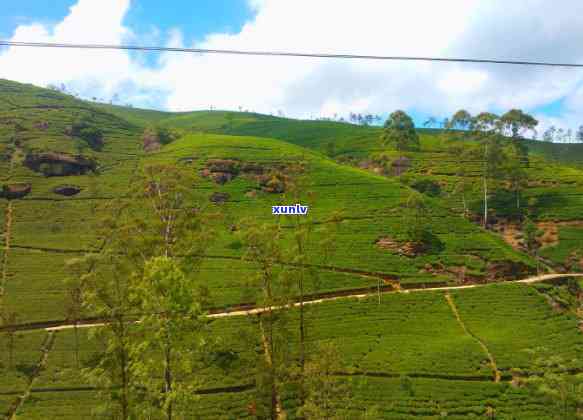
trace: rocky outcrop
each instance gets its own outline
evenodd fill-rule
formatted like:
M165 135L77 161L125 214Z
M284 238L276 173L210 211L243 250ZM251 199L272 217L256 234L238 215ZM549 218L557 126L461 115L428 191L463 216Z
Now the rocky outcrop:
M159 140L159 137L154 132L150 131L146 131L143 135L143 150L148 153L160 150L161 146L161 144Z
M54 193L65 196L73 196L77 194L81 191L81 188L77 186L71 185L62 185L54 188L53 191Z
M258 181L262 191L268 193L279 194L285 192L288 180L286 176L279 173L271 173L273 174L261 176Z
M224 184L234 179L239 173L239 168L240 162L235 160L225 159L212 159L208 160L204 169L200 173L201 177L210 178L216 183L220 185Z
M521 262L505 261L498 261L496 262L488 263L487 268L487 274L488 280L514 280L526 277L533 273L533 269Z
M245 196L249 198L256 198L257 196L257 191L255 190L250 190L245 192Z
M3 185L0 191L0 197L8 199L16 199L23 198L31 192L32 186L30 183L16 183L14 184L9 184Z
M289 178L285 173L287 169L286 164L278 163L263 164L252 162L242 162L238 160L230 159L209 159L205 166L200 172L201 177L212 179L217 184L222 185L238 177L256 181L258 184L258 189L267 193L283 193L286 189Z
M227 193L221 192L214 192L209 198L211 202L212 202L216 204L221 204L227 202L230 197L231 196Z
M391 164L391 174L395 176L399 176L406 172L410 167L411 166L411 162L409 158L405 157L399 157L398 159L394 160Z
M46 176L57 176L82 175L90 171L96 171L96 163L95 161L79 155L75 156L62 153L52 152L45 152L47 153L31 154L27 155L23 164L35 172L43 173Z
M48 129L49 127L49 123L46 121L41 121L34 124L34 128L44 131Z

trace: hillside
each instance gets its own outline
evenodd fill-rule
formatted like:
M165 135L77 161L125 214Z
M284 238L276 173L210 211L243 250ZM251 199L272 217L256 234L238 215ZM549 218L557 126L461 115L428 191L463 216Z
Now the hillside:
M260 318L228 314L242 304L254 305L251 280L259 268L245 259L239 231L245 219L273 224L272 206L293 204L286 180L297 172L306 182L299 201L308 207L315 238L329 236L335 248L330 258L318 241L308 244L310 278L304 293L326 299L307 310L310 350L323 342L332 342L342 355L345 370L334 375L353 390L355 405L346 408L350 418L371 405L379 409L378 418L415 418L447 414L451 418L482 416L492 407L504 418L551 418L554 409L523 388L512 387L513 368L532 368L526 350L542 347L568 361L573 369L581 369L583 342L569 289L560 283L554 287L513 284L512 280L534 276L538 263L520 243L522 233L514 213L515 196L502 189L492 196L492 224L486 230L475 217L462 217L460 191L460 153L479 147L475 141L435 130L420 130L421 148L418 152L385 151L389 164L406 161L397 174L380 170L379 128L324 121L302 121L249 113L213 112L169 113L90 103L46 89L0 80L0 215L4 241L0 256L2 313L14 315L3 322L3 332L16 339L14 363L1 353L0 412L15 410L21 418L88 418L96 404L92 387L73 362L73 349L80 343L82 367L89 366L102 347L85 328L78 337L67 321L68 293L63 280L72 275L67 260L99 251L103 241L98 229L104 206L116 199L125 200L135 175L145 166L164 163L180 166L196 177L191 196L222 215L209 222L214 230L196 280L208 287L210 301L206 309L225 316L211 321L211 330L228 337L217 354L231 354L228 367L205 366L199 374L205 379L192 418L253 418L251 407L261 402L258 358L265 358ZM583 169L578 168L580 147L528 143L531 155L523 197L532 219L543 232L543 271L583 271L577 264L583 241ZM471 213L479 216L481 205L479 162L469 162L467 200ZM152 125L173 129L178 137L152 151L144 151L144 130ZM431 238L431 246L416 248L407 240L411 224L420 217L411 202L423 200L422 224ZM292 387L283 387L279 395L283 409L292 419L300 398ZM280 217L284 233L281 249L293 247L292 218ZM437 193L418 187L421 180L439 186ZM293 350L298 345L295 331L286 339ZM128 202L130 210L139 212L143 202ZM289 309L290 324L297 321L297 310ZM359 299L338 297L351 294L372 294ZM422 291L434 287L455 287L450 290ZM280 268L294 267L294 261L285 261ZM238 339L246 330L247 344ZM56 324L66 329L44 330ZM21 332L10 329L20 324Z

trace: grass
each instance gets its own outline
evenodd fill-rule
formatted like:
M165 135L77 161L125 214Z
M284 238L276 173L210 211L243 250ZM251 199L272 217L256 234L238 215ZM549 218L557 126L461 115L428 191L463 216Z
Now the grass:
M583 256L581 243L583 243L583 226L559 226L559 241L557 244L543 248L539 251L541 256L559 264L567 266L570 259L580 260ZM572 266L576 266L571 270L578 270L582 268L581 266L577 267L577 263L571 263Z
M571 362L580 368L583 354L583 337L577 329L577 321L574 315L566 312L562 313L553 311L544 296L534 288L510 284L512 285L494 285L484 288L459 291L452 294L461 317L470 331L482 339L493 355L500 370L507 372L512 368L527 368L531 362L531 357L526 350L536 350L540 347L546 349L544 354L553 354L561 357L567 362Z
M385 378L370 377L352 379L353 405L345 411L349 417L359 414L363 415L363 407L378 409L374 418L393 419L445 418L452 419L482 418L487 417L488 407L495 409L496 418L513 419L553 419L553 409L538 398L529 394L523 389L515 388L507 384L497 384L490 382L479 382L417 378L411 378L411 387L404 388L400 378ZM340 407L346 407L346 401L334 401Z
M458 377L477 377L485 379L492 377L492 372L486 361L486 356L476 342L464 332L451 311L441 292L427 292L421 293L383 295L379 304L375 296L366 299L329 302L309 308L308 317L309 322L308 336L312 342L331 341L345 358L346 371L372 372L399 375L416 375Z
M0 80L0 183L29 182L33 191L22 200L13 200L12 247L7 257L5 308L18 314L20 322L63 319L68 301L63 281L68 275L65 261L101 244L95 229L103 205L115 198L123 198L136 173L147 163L179 163L197 175L210 159L236 159L266 166L307 161L307 176L313 195L301 197L302 204L309 204L316 239L323 237L326 219L336 210L343 216L332 234L335 253L326 263L317 240L308 246L316 279L306 282L306 294L376 287L379 273L399 279L404 286L440 283L456 284L455 268L467 267L467 274L479 279L507 279L494 271L497 264L521 264L526 272L534 272L534 260L509 246L499 236L461 217L461 196L454 190L459 182L459 150L480 147L469 139L445 136L438 130L420 130L421 151L405 153L413 164L403 177L384 177L338 161L352 156L354 164L382 151L378 142L380 128L325 121L301 121L257 114L213 111L170 113L90 103L47 89ZM355 410L377 405L381 418L460 417L484 416L489 405L503 418L549 418L552 410L522 389L491 382L492 369L475 336L484 342L504 374L514 367L528 367L530 360L525 350L541 346L578 364L583 346L573 315L553 311L544 296L531 287L507 284L451 293L463 321L475 338L465 333L440 292L383 295L379 305L376 298L343 300L310 306L307 310L309 344L331 339L343 355L347 372L372 372L385 377L354 377ZM229 193L228 201L220 207L223 218L215 222L216 234L196 280L210 288L213 307L228 307L248 300L258 285L248 286L257 268L242 260L241 237L231 231L240 218L272 223L271 205L289 204L284 196L260 191L257 180L240 176L222 186L200 176L192 192L206 203L214 192ZM583 147L527 142L531 152L528 186L521 197L534 220L583 221L583 171L580 167ZM74 388L90 386L74 362L74 331L58 331L46 370L35 380L35 389L18 414L23 418L86 418L96 406L94 393ZM258 357L262 357L256 320L244 318L213 320L210 329L223 338L212 356L223 361L199 372L206 389L244 385L254 381ZM410 186L420 179L439 183L441 194L423 197L429 209L431 232L444 244L441 250L407 257L375 245L380 238L404 239L408 220L404 204L414 191ZM23 166L24 155L46 151L81 154L99 162L96 175L46 177ZM1 392L22 392L28 371L37 361L45 332L17 334L14 368L7 368L5 340L1 343L2 369ZM203 396L193 409L192 418L249 418L248 405L257 397L255 389L237 392L217 392ZM544 257L561 264L581 246L583 228L560 225L558 245L541 250ZM142 153L142 132L151 123L178 129L187 134L153 154ZM82 139L66 134L70 124L86 116L104 132L104 147L92 150ZM513 217L515 197L500 184L490 198L497 217ZM481 211L480 162L468 163L471 187L466 200L475 212ZM81 367L87 367L100 345L87 337L87 330L80 330ZM82 191L71 198L57 195L54 188L66 184L77 185ZM293 240L290 219L281 219L285 233L282 248ZM398 375L412 375L413 392L403 389ZM293 418L295 395L283 395L284 404ZM0 198L0 224L3 230L8 201ZM7 408L13 396L1 395L0 405ZM391 160L400 155L394 149L387 152ZM297 343L293 328L290 341Z

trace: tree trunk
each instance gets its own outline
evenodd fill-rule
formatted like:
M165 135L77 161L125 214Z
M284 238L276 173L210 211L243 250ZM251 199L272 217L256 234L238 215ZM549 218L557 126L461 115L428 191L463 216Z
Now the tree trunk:
M75 344L75 352L76 364L77 370L79 367L79 346L78 327L78 320L75 320L74 328Z
M520 209L520 189L519 191L517 188L516 193L517 209Z
M483 179L484 199L484 228L487 228L488 208L488 200L487 193L488 195L487 184L488 173L487 169L488 161L487 163L488 146L486 143L485 147L484 162L484 175Z
M167 395L172 392L172 379L171 356L171 346L169 340L168 332L166 329L166 344L164 353L165 353L164 373L165 383L165 394ZM167 420L172 420L173 412L173 404L171 400L167 405L166 414ZM165 397L168 398L168 396Z
M484 228L487 228L488 218L488 196L487 183L487 179L485 175L483 180L484 198Z
M129 419L129 390L128 363L126 351L125 334L125 328L123 324L123 319L118 318L118 324L120 325L119 336L119 346L120 344L119 352L119 356L121 372L122 386L121 406L122 412L122 419L125 420Z

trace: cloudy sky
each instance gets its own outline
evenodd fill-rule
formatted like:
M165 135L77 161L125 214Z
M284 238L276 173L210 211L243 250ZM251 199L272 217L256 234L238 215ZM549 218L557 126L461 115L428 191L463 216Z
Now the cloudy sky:
M51 0L21 0L4 6L0 21L0 39L14 41L157 45L203 48L363 54L510 59L583 63L583 1L579 0L357 0ZM420 122L432 115L441 118L462 107L474 112L486 110L500 112L516 107L532 112L546 125L551 124L574 128L583 123L583 69L558 69L500 65L370 61L203 55L176 53L153 54L116 51L86 51L0 47L0 77L45 86L50 83L65 83L69 88L85 97L111 98L117 92L121 101L136 106L173 110L218 109L246 109L267 113L283 110L287 116L301 117L345 115L349 112L386 113L398 108L406 109Z

